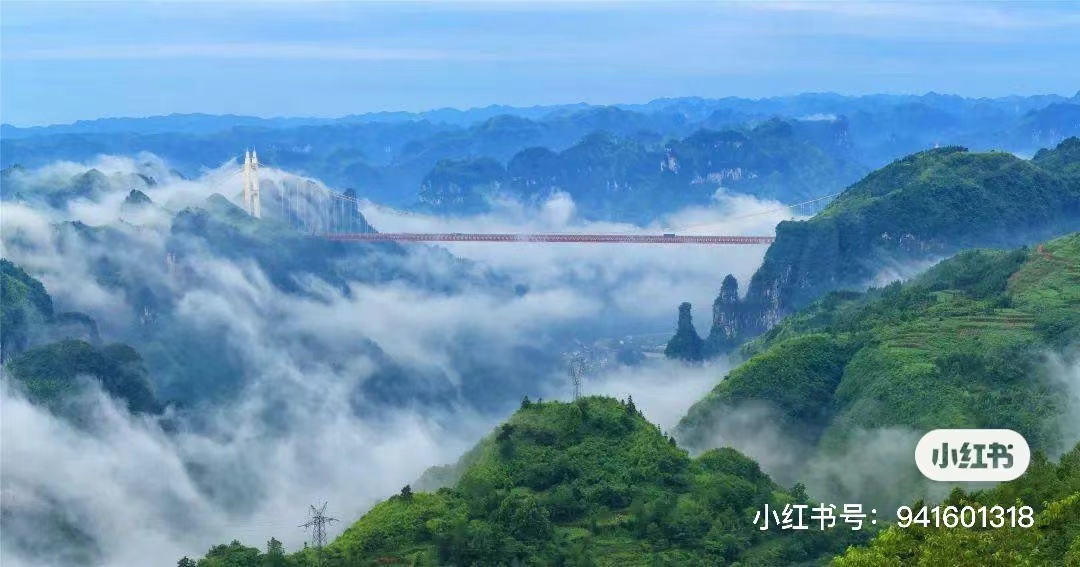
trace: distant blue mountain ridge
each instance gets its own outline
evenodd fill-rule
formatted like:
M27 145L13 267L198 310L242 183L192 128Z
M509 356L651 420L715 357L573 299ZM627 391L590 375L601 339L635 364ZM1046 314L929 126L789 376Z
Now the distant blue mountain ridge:
M759 99L682 97L608 106L573 104L529 107L491 106L461 110L447 108L420 112L379 112L332 118L265 118L231 115L179 114L141 118L106 118L69 124L25 128L0 126L0 167L39 167L57 160L88 162L102 154L133 155L148 151L161 157L182 174L193 176L238 157L243 148L255 147L266 164L318 178L341 190L353 188L359 196L392 205L452 214L487 210L496 195L539 201L558 191L571 194L584 217L644 222L686 205L707 204L719 188L786 202L836 192L898 157L937 146L960 145L975 150L1005 150L1026 156L1080 133L1080 94L968 98L946 94L846 96L827 92Z

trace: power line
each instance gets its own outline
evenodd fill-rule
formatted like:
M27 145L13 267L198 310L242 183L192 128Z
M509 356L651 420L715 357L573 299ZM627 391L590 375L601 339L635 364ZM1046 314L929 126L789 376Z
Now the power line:
M788 211L804 205L813 204L823 200L833 198L839 196L841 192L824 195L802 202L789 204L784 206L738 216L723 218L720 222L727 222L749 218L780 212ZM709 223L700 223L683 227L682 230L692 229L698 227L711 226L718 223L713 222Z

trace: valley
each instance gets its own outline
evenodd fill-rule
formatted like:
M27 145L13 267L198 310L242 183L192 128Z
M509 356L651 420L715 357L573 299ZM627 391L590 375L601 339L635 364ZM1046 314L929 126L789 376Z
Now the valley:
M1080 69L1080 11L1065 2L259 2L70 2L6 0L0 3L0 559L2 567L787 567L1080 567Z

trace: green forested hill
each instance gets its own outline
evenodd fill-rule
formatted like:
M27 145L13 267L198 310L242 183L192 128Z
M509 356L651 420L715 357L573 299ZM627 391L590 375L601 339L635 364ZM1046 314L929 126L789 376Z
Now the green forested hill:
M900 426L923 432L939 428L1010 428L1022 433L1033 447L1059 451L1067 441L1057 425L1069 397L1049 376L1045 358L1053 353L1075 358L1075 346L1080 343L1080 232L1038 246L1010 251L980 250L965 252L941 263L914 280L863 293L833 293L783 321L743 349L750 358L728 374L706 397L693 406L677 427L677 438L693 447L706 447L714 423L725 414L754 402L775 407L787 433L823 452L841 448L856 432Z
M125 402L131 412L156 412L161 408L154 394L142 359L134 349L127 345L118 343L98 347L81 340L70 339L35 347L19 355L6 364L5 368L9 375L21 382L33 401L49 405L58 405L69 395L76 393L81 387L79 377L92 377L98 380L107 393Z
M817 217L805 222L780 223L776 241L749 285L748 302L760 302L785 314L803 306L826 292L868 282L884 262L931 257L970 247L1010 245L1028 235L1052 235L1055 231L1076 230L1080 221L1080 188L1073 178L1080 140L1073 138L1029 161L1002 152L974 153L955 147L935 149L909 156L874 172L848 189ZM770 297L770 288L778 291Z
M637 411L631 400L625 402L591 396L571 403L524 401L521 409L465 457L461 477L454 486L431 493L414 493L409 489L375 506L327 547L322 565L601 565L622 566L739 564L744 565L818 564L849 545L867 537L869 532L846 530L796 532L762 531L752 524L756 510L808 499L799 485L789 492L775 485L756 463L731 449L710 450L693 459ZM213 548L199 563L200 567L262 565L267 556L237 543ZM314 552L308 549L288 558L295 565L314 564Z
M5 259L0 259L0 362L5 362L14 356L32 346L61 338L78 338L97 342L97 324L85 314L70 312L55 313L52 299L41 282L29 275L20 267Z
M92 319L80 313L54 313L53 301L43 284L16 265L6 260L0 260L0 280L3 292L0 303L5 373L19 384L32 401L59 410L68 397L80 391L83 385L78 379L85 377L96 379L104 391L126 403L131 412L155 412L160 409L141 357L133 348L122 343L98 346L96 325ZM79 337L84 334L92 334L90 342Z
M36 333L36 327L50 322L53 317L53 306L51 298L40 281L34 279L18 266L6 260L0 260L0 361L10 358L11 354L19 352L28 347Z
M862 289L873 282L879 273L976 247L1012 247L1080 229L1080 139L1070 138L1055 148L1040 151L1031 161L1003 152L972 153L961 147L943 147L911 155L873 172L849 188L818 215L806 221L783 222L778 225L776 239L767 252L762 265L752 277L745 299L724 307L724 321L714 321L713 334L736 334L739 343L766 331L783 318L833 290Z

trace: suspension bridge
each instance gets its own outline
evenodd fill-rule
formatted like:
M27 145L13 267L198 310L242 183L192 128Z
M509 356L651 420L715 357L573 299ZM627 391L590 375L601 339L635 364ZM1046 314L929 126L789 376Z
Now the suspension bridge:
M254 150L245 151L243 165L217 184L221 184L243 172L242 200L244 211L256 218L270 217L289 224L293 229L323 239L344 242L439 242L653 244L750 245L770 244L775 240L773 236L686 234L663 232L659 234L577 233L469 233L447 232L379 232L366 221L360 210L363 204L352 191L337 193L312 180L296 177L283 177L273 180L260 180L260 163ZM814 214L830 199L838 194L830 194L803 202L727 219L734 220L781 212L790 213L792 217L802 214ZM696 228L683 226L683 231Z

